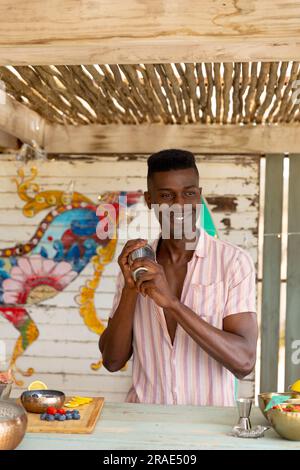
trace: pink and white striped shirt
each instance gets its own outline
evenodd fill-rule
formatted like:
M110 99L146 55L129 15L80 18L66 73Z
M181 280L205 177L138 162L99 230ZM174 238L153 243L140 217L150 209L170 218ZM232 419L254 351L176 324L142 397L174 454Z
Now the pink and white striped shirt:
M232 406L234 402L234 375L205 352L178 323L173 345L168 332L163 309L152 300L139 294L134 315L133 338L133 362L132 375L133 383L126 398L126 402L157 404L180 404L210 406ZM244 312L256 312L256 295L255 272L253 261L247 253L240 248L211 236L202 230L192 258L188 263L182 292L181 302L190 308L205 321L219 329L223 329L223 319L227 316ZM112 317L119 303L124 282L121 270L117 277L117 286L110 317ZM156 251L158 239L151 244Z

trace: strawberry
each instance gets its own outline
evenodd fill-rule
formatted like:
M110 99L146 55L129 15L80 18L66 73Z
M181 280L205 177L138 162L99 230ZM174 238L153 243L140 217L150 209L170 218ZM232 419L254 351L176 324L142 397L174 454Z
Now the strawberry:
M55 415L57 413L57 409L53 407L48 407L46 412L48 413L46 414Z

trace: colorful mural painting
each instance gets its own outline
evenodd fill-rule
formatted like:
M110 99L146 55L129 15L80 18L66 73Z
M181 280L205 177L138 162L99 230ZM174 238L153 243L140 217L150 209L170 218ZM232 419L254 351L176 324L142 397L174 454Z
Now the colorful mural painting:
M113 204L116 214L116 225L119 220L119 197L126 194L128 207L138 202L143 192L107 192L99 196L101 201L96 203L79 193L75 192L71 194L56 190L40 191L39 185L33 181L37 176L37 168L31 168L31 177L25 177L24 170L19 170L16 182L19 197L26 202L23 211L24 216L32 217L41 211L51 208L39 225L34 235L27 243L0 250L0 312L18 331L20 335L16 342L10 362L10 366L13 372L19 372L24 376L32 375L34 370L30 368L26 371L21 371L15 362L38 337L39 329L27 311L26 306L37 304L56 295L67 287L73 280L77 278L88 263L92 263L94 270L93 277L82 287L76 300L79 305L79 310L87 327L99 336L105 328L96 312L94 301L95 292L100 282L102 273L106 265L112 261L115 252L117 241L116 237L110 240L100 240L96 234L96 228L101 218L95 215L100 204ZM91 365L96 370L101 366L101 362Z
M46 215L39 224L34 235L27 243L0 250L0 315L7 319L19 333L10 361L10 367L15 376L16 372L28 377L34 373L33 368L23 371L18 368L16 361L39 336L38 327L27 311L28 306L36 305L47 299L52 298L65 289L77 278L90 262L93 267L93 275L80 290L75 300L79 306L79 311L87 327L98 336L103 332L104 326L97 314L94 302L96 290L99 286L104 269L113 259L117 243L118 226L120 217L119 196L126 196L128 207L137 204L142 196L142 191L131 192L117 191L102 193L96 203L78 192L65 192L58 190L41 191L39 186L35 181L38 175L37 169L32 167L30 176L25 175L24 169L20 169L15 180L19 197L25 202L23 213L25 217L33 217L42 211L46 211ZM101 217L97 215L100 204L113 204L116 215L115 238L103 240L98 238L96 230ZM212 235L216 235L216 230L204 198L201 225ZM96 371L103 365L100 361L90 366ZM23 384L15 378L17 384Z

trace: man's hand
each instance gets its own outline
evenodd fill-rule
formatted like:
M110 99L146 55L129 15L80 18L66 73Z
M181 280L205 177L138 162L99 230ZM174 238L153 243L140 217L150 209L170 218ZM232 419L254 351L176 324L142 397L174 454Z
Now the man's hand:
M144 296L148 295L149 297L153 299L156 304L163 308L168 308L172 306L178 299L174 296L169 287L168 281L167 281L163 267L159 264L145 257L146 258L139 258L134 261L130 268L132 271L139 267L145 267L147 270L147 272L141 273L135 285L138 292L139 292Z
M125 281L125 287L132 289L135 289L135 283L133 279L129 263L128 257L130 253L136 249L146 245L147 240L141 239L133 239L135 240L130 240L124 245L123 249L118 258L118 263L120 267L124 277Z

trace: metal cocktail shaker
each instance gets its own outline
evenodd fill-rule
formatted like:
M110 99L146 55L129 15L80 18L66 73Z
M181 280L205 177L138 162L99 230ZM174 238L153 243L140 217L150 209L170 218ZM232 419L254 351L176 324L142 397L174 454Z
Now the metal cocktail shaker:
M137 249L130 253L129 258L129 264L132 264L135 259L142 258L146 257L154 261L156 260L155 253L151 246L147 244L146 245ZM141 274L148 271L149 270L145 267L139 267L132 272L132 275L135 282L137 281L140 275Z

